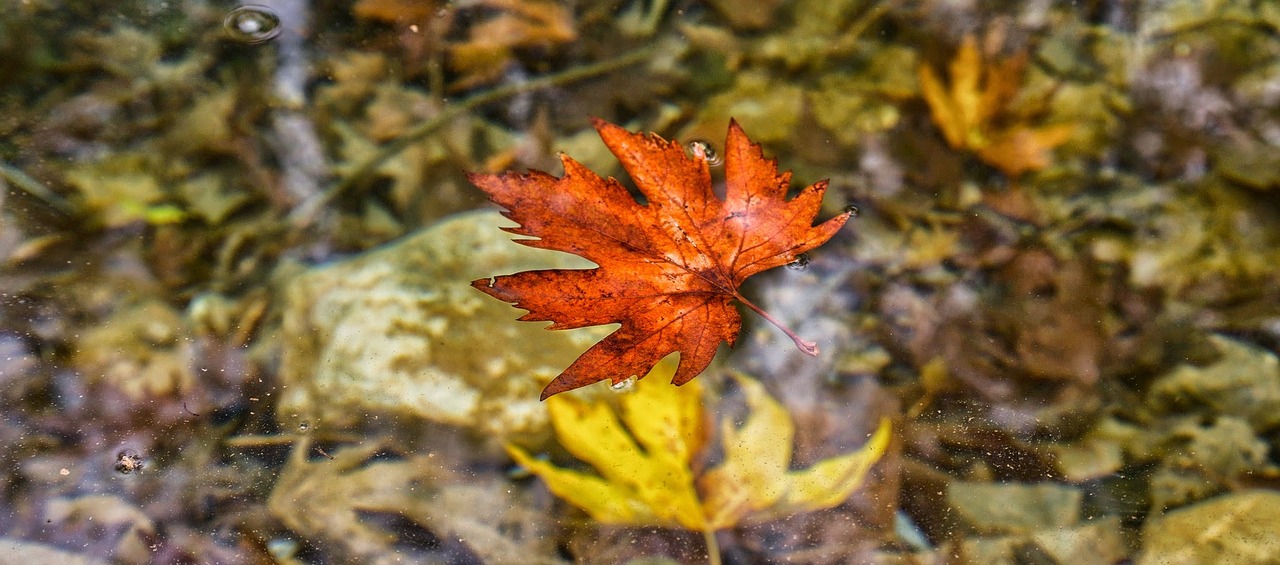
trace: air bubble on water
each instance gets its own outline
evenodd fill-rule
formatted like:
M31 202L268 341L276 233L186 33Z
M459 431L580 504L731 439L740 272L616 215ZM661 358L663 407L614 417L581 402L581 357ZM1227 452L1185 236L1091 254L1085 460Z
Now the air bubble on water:
M298 430L301 434L307 432L310 428L310 422L304 421L298 424Z
M704 160L712 167L718 166L723 163L723 159L709 142L702 140L691 140L686 146L688 152L693 158Z
M798 254L793 261L787 264L787 268L792 270L801 271L805 270L809 265L810 261L808 256L804 254Z
M224 20L224 28L229 38L240 43L251 45L267 42L279 35L281 28L279 16L272 10L264 6L247 4L238 7L228 13Z
M633 376L621 381L610 384L610 388L614 391L620 393L625 393L630 392L634 389L637 379Z
M860 207L851 204L844 207L843 212L850 214L851 217L858 217L860 214Z

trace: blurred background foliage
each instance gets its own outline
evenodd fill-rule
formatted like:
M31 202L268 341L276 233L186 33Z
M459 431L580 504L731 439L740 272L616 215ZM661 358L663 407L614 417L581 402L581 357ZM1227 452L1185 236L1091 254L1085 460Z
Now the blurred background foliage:
M513 312L465 287L472 277L563 261L508 244L485 208L464 172L538 168L556 174L561 150L603 175L623 175L589 126L589 115L717 149L731 116L803 185L829 177L828 214L856 204L860 216L802 270L771 272L747 291L826 352L818 361L798 356L767 326L754 325L705 377L714 418L746 418L750 396L726 374L732 368L756 377L794 422L794 469L858 449L886 417L895 436L859 491L835 507L726 528L713 534L726 562L1166 562L1263 562L1280 550L1275 527L1280 401L1280 206L1280 5L1258 0L939 1L555 0L261 0L258 7L203 0L0 0L0 442L0 538L27 561L156 563L525 562L703 562L707 545L698 531L601 524L553 497L502 449L505 443L573 469L535 392L598 334L562 335L515 322ZM729 450L709 448L694 463L712 468ZM617 401L608 388L585 391L580 402Z

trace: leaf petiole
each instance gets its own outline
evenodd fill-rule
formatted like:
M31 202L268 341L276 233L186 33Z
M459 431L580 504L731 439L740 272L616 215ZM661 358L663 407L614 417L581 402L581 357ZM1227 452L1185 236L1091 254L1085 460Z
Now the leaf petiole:
M779 320L774 317L742 296L739 292L734 292L735 299L757 313L785 333L803 353L816 357L820 351L817 344L803 339Z
M716 530L709 528L702 530L707 553L708 565L721 565L721 559L720 550L716 536Z

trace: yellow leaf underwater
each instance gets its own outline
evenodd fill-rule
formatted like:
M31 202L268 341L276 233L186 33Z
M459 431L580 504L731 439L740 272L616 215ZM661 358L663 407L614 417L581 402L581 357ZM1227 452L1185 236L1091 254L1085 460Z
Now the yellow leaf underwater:
M971 151L984 161L1011 176L1045 168L1050 162L1050 151L1070 138L1075 128L1070 124L1032 127L1010 119L1008 105L1022 86L1026 59L1025 54L996 61L984 61L973 36L966 36L948 67L949 89L929 65L923 64L917 69L922 95L930 108L933 119L951 147ZM1010 122L1001 126L997 122Z
M507 448L514 460L544 480L551 491L603 523L679 527L706 532L778 518L797 513L833 507L841 503L861 485L870 467L884 454L890 440L890 423L884 419L869 441L856 452L824 460L805 470L790 470L794 431L790 414L755 380L735 374L750 412L742 426L735 427L728 419L721 422L724 462L697 477L691 463L703 448L705 411L701 386L696 380L680 387L669 384L676 365L665 361L637 383L634 391L621 397L617 412L605 402L588 403L562 394L546 401L557 437L567 451L593 467L598 475L562 468L533 457L515 445Z

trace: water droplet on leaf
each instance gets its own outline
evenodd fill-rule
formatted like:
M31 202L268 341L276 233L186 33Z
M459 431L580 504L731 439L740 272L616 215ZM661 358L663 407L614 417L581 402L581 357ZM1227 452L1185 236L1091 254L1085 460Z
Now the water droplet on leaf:
M695 158L707 161L708 165L712 167L718 166L723 163L723 159L709 142L702 140L693 140L687 143L687 150L690 155Z
M860 207L851 204L844 207L843 212L850 214L851 217L858 217L860 214Z
M281 29L279 16L272 9L258 5L243 5L228 13L224 20L224 28L229 38L240 43L251 45L263 43L272 39L279 35Z
M614 391L620 393L625 393L630 392L634 389L637 379L633 376L622 381L610 384L610 388Z
M805 254L798 254L793 261L786 265L789 270L802 271L808 268L810 262L809 257Z

